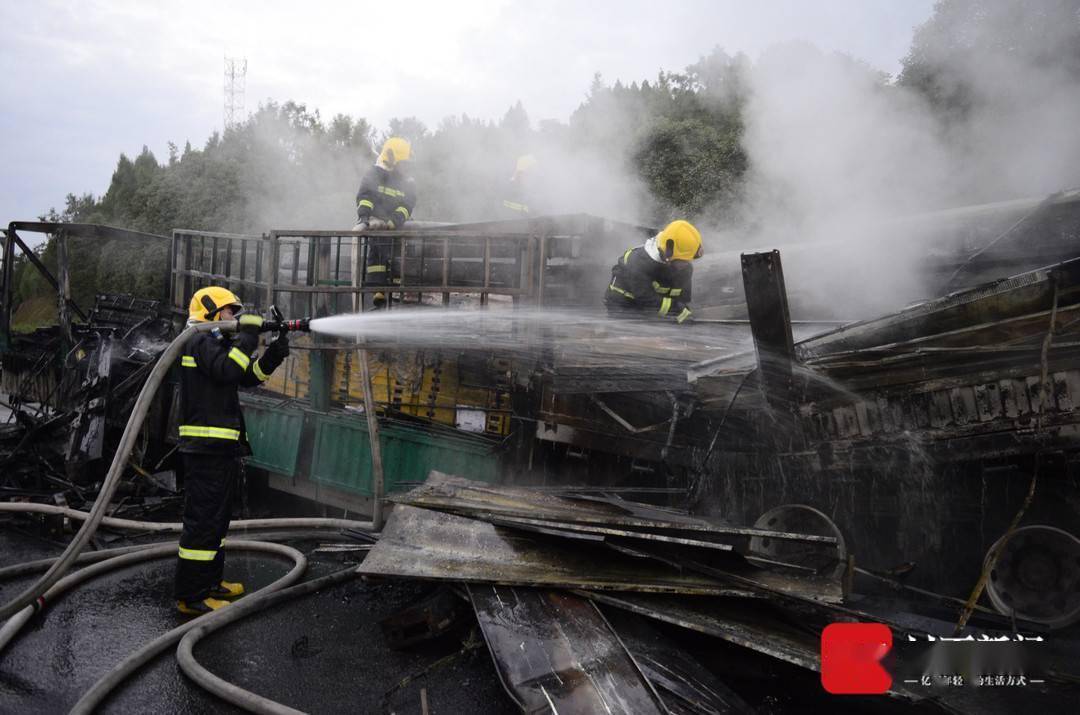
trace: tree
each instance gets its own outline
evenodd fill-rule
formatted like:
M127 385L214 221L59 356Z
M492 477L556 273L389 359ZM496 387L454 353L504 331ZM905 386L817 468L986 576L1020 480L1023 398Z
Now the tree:
M922 95L947 124L966 120L975 109L1004 96L1023 96L1023 84L1034 75L1048 70L1075 79L1080 79L1080 0L1044 0L1034 3L1017 0L939 0L930 19L916 29L909 54L903 59L898 84Z

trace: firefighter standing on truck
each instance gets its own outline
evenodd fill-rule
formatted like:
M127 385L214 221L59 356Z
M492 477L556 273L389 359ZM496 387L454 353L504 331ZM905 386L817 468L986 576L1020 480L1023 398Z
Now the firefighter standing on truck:
M508 184L505 197L502 201L502 212L507 219L522 218L529 218L535 214L536 206L530 206L531 184L532 176L537 165L537 159L532 155L523 155L516 160L515 169Z
M685 323L693 314L689 306L691 299L692 261L702 256L701 235L693 225L684 220L676 220L642 245L625 251L612 269L612 277L604 298L609 315L617 317L641 316L653 313L664 319L672 319L679 324Z
M376 162L363 177L357 195L357 224L353 227L354 231L401 228L411 218L416 199L415 181L408 174L408 167L411 161L411 144L401 137L390 137L384 144ZM390 238L367 237L368 255L366 267L365 284L369 286L391 286L395 282L391 257L393 242ZM383 307L387 299L385 293L380 291L374 294L373 303L375 307Z
M237 388L260 385L289 354L287 333L282 332L259 357L254 356L263 319L257 315L243 314L241 301L230 291L221 287L207 287L196 292L191 299L188 324L237 319L239 328L233 338L218 330L196 333L188 342L181 358L179 448L183 459L185 483L185 502L175 581L175 596L180 613L196 616L222 607L245 591L241 583L223 581L224 553L222 548L231 516L231 506L243 455L250 454Z

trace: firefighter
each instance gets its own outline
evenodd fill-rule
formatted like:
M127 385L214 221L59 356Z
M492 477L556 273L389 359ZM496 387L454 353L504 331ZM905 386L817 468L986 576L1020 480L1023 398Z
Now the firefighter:
M358 221L352 230L361 231L372 229L393 229L402 227L411 217L416 199L415 183L407 170L411 161L411 144L401 137L392 137L386 140L375 163L363 177L357 195L357 211ZM377 286L389 286L396 282L391 263L392 239L369 237L365 281L366 285ZM382 291L373 295L373 305L378 308L385 306L386 296Z
M702 255L702 237L693 225L684 220L676 220L669 224L655 236L648 239L643 245L626 250L612 269L612 277L604 298L609 315L620 317L644 315L654 313L664 319L672 319L679 324L685 323L693 314L689 306L691 299L692 261Z
M230 291L221 287L209 287L198 290L190 300L188 324L237 319L239 329L233 338L217 330L199 333L190 339L181 358L179 448L183 460L185 480L185 502L174 589L179 612L196 616L222 607L245 591L241 583L223 581L224 553L222 547L231 516L231 506L243 455L250 454L237 389L263 383L289 353L287 333L282 332L259 357L254 356L263 319L257 315L242 313L242 302Z
M530 174L538 162L533 155L523 155L517 159L514 172L510 180L506 197L502 202L503 213L508 219L519 218L529 218L533 213L528 200L529 194Z

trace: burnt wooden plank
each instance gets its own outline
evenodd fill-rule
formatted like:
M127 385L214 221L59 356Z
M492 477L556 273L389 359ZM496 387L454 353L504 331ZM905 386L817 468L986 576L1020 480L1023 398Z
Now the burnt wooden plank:
M903 406L900 400L895 398L879 398L879 402L884 401L886 405L884 412L886 416L885 420L887 432L897 432L903 430L904 420L904 415Z
M921 428L928 428L930 425L930 411L931 393L922 393L916 395L914 400L915 410L915 414L917 421L917 426Z
M948 391L936 391L930 394L930 402L929 406L930 414L930 425L936 428L939 428L951 424L953 421L952 407L950 401Z
M1004 415L1010 419L1014 419L1018 417L1021 411L1021 406L1014 381L1009 379L1004 379L999 381L999 385L1002 399ZM1024 399L1026 402L1026 391L1023 391Z
M858 435L859 431L859 425L857 416L854 407L850 406L834 407L833 414L836 422L839 438L849 438Z
M867 430L863 433L869 436L882 432L882 415L879 407L876 401L870 402L859 403L863 406L863 411L860 415L860 420L865 415Z
M820 435L822 435L822 439L830 440L838 436L835 420L831 412L820 412L815 417L816 427Z
M955 423L961 425L979 421L975 395L973 388L967 386L954 388L949 391L949 397Z
M973 386L972 391L974 395L977 418L979 422L987 422L1002 417L1004 413L1001 390L999 383L987 383Z
M1037 376L1029 376L1021 382L1021 388L1025 393L1028 399L1029 403L1027 414L1036 414L1042 411L1042 391L1041 378ZM1050 408L1049 404L1045 407Z
M1057 372L1052 374L1052 392L1053 402L1056 404L1059 411L1067 411L1071 412L1075 407L1070 394L1068 382L1068 377L1066 372Z
M1070 398L1070 402L1074 407L1080 403L1080 370L1068 370L1065 374Z

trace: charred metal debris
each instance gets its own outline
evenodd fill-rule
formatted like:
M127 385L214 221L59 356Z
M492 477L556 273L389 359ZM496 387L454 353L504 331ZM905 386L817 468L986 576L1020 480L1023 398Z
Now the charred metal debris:
M58 291L59 324L22 334L11 332L11 292L4 290L4 349L0 358L0 391L4 401L0 408L0 491L9 499L31 500L78 508L94 501L97 485L141 386L173 330L161 301L122 294L99 294L88 312L70 298L69 264L61 251L58 278L36 259L37 268ZM169 473L154 476L155 465L167 451L164 424L170 395L159 398L150 426L142 435L131 463L132 478L112 513L137 518L177 507L175 480ZM7 246L24 246L17 231L61 230L52 225L14 224L6 232Z

